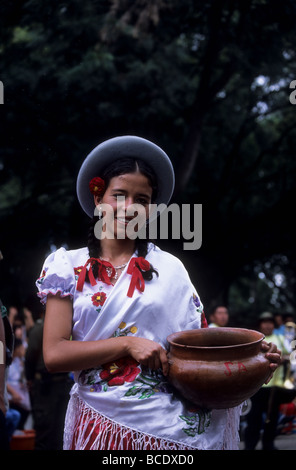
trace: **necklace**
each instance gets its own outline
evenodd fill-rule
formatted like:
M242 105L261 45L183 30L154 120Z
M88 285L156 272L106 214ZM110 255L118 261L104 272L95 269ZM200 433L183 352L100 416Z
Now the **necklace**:
M114 280L117 280L119 275L117 271L117 270L121 270L125 268L126 267L128 263L127 262L123 264L118 266L114 266L115 271L116 271L114 276ZM106 267L106 271L109 278L111 278L112 274L112 268L110 267ZM102 261L107 261L107 260L101 257L99 259Z

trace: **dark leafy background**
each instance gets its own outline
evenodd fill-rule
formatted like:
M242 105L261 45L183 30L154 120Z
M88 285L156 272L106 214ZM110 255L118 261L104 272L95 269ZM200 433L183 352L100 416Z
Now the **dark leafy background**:
M294 1L258 0L199 1L193 0L105 0L64 2L53 0L14 0L0 3L0 79L4 85L4 104L0 106L1 132L0 177L1 192L0 197L1 249L4 257L0 269L1 297L6 305L16 304L22 307L35 298L35 282L45 257L51 250L62 245L75 248L85 244L89 222L76 201L75 186L78 170L87 153L97 144L107 138L128 133L143 136L161 145L173 160L177 183L173 202L203 204L203 243L198 251L183 251L182 240L158 241L162 247L171 251L183 260L205 304L206 313L213 302L228 303L232 324L250 326L262 310L295 312L296 259L295 252L295 107L289 102L290 82L295 79L296 5ZM178 292L177 278L173 291Z

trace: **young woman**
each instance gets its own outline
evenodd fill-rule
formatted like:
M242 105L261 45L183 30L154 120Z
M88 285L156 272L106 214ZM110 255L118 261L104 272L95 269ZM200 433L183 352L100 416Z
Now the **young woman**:
M69 251L61 248L47 258L37 284L42 302L47 302L44 331L44 358L49 371L74 371L75 381L71 394L65 426L64 449L137 450L160 449L237 449L238 441L239 409L206 411L192 406L176 395L168 384L167 336L173 332L205 326L201 301L182 263L175 257L142 238L128 237L127 229L132 220L129 209L133 204L140 205L148 220L150 203L168 203L174 187L174 175L171 163L166 154L157 146L142 138L127 136L111 139L95 148L85 160L78 175L77 186L78 199L83 209L92 219L87 247ZM276 367L278 354L270 355L271 369Z

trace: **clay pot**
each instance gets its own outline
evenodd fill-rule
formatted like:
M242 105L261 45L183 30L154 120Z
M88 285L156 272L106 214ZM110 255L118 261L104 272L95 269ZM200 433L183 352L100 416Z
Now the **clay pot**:
M185 398L194 404L209 409L219 409L235 407L256 393L270 375L270 363L265 357L266 353L261 351L261 344L264 338L263 334L257 331L235 328L206 328L197 330L183 331L172 334L167 338L170 346L169 357L170 368L168 378L170 382L181 394Z

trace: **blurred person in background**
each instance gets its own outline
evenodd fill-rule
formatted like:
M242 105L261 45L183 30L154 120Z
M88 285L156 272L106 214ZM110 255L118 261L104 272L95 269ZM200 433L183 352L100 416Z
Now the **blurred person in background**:
M30 330L28 337L28 344L25 357L25 372L29 387L34 429L36 433L35 442L35 450L61 450L63 446L63 433L65 416L69 398L69 394L72 384L69 374L65 373L57 373L53 374L48 372L45 366L43 356L42 345L43 341L44 313L37 300L38 306L33 312L34 325Z
M12 362L8 370L7 379L7 389L10 408L16 410L20 413L21 418L16 429L23 430L31 409L29 394L24 372L24 368L25 346L20 338L16 338L15 341Z
M9 409L8 396L7 394L6 383L7 372L12 360L12 353L14 345L14 338L10 322L9 322L6 309L1 300L0 301L0 309L1 313L0 318L0 450L8 450L10 439L19 421L20 415L16 410Z
M229 317L229 315L227 307L220 305L215 305L212 309L211 308L209 328L216 327L224 327L228 325Z
M8 308L8 319L11 325L12 326L13 326L15 319L19 314L19 311L16 305L10 305Z
M4 327L3 323L2 316L0 316L0 450L8 449L8 438L6 428L6 417L5 388L5 336Z
M252 406L247 418L247 426L245 432L245 450L255 450L260 438L260 433L263 427L262 444L262 450L275 450L274 440L276 436L280 405L283 403L289 403L296 397L296 389L285 389L285 370L284 365L289 359L290 350L287 349L284 336L279 334L274 334L275 322L273 314L269 312L264 312L259 317L259 321L258 330L265 335L265 341L274 343L282 353L281 361L281 365L277 368L268 384L264 384L261 388L251 399Z
M273 329L274 334L277 334L284 335L285 329L283 313L275 313L274 316L274 331Z

